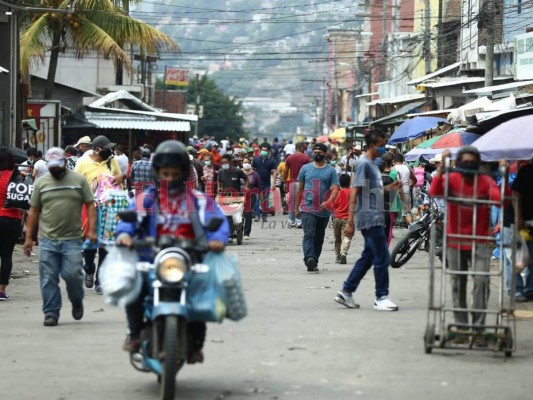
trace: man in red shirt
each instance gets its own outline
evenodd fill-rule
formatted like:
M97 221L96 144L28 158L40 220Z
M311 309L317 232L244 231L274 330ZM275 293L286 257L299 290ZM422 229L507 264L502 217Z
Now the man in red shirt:
M470 203L468 199L501 201L500 190L495 182L490 176L479 173L480 161L480 154L474 146L463 146L457 154L456 164L457 170L449 173L447 219L447 268L452 271L466 271L470 268L476 272L489 272L491 251L489 240L476 239L472 236L490 238L490 205ZM489 296L489 275L473 275L473 303L471 309L486 310ZM467 275L452 274L451 279L453 308L467 309ZM443 154L443 162L433 180L430 190L430 196L445 196L446 179L443 175L443 168L446 158L450 158L450 153L447 149ZM463 311L454 312L455 322L465 329L469 329L469 320L468 313ZM486 313L472 313L472 325L484 325ZM450 198L466 199L464 201L456 200L450 200Z
M295 197L298 185L297 178L303 166L311 161L309 157L304 152L304 142L298 142L295 146L296 152L286 158L285 167L282 180L288 183L287 184L286 193L288 193L288 202L289 218L290 224L288 226L301 228L301 221L296 221L295 211L296 207L295 202Z

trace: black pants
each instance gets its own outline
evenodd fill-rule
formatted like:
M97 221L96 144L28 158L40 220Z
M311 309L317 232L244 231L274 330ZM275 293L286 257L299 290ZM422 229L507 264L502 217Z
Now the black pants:
M86 274L96 274L95 279L95 285L99 286L100 282L99 279L99 275L101 266L107 255L106 249L102 247L98 249L98 266L96 266L95 261L97 250L95 249L85 250L83 251L84 261L84 270Z
M21 233L21 220L7 217L0 217L0 285L8 285L12 269L12 256L16 242Z
M140 334L145 325L144 320L144 304L147 293L147 289L143 285L143 289L135 301L126 306L126 310L129 332L131 338L136 339L140 338ZM202 322L188 322L188 332L189 354L192 354L201 350L205 341L206 335L206 323Z
M245 208L244 217L244 233L243 231L244 236L250 236L251 231L252 227L252 221L254 214L253 210L254 210L257 199L257 195L250 195L250 206Z

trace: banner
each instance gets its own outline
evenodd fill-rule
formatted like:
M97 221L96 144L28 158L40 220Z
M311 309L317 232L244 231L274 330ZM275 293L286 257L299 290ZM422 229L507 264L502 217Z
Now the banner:
M189 72L188 70L173 68L165 68L165 85L172 86L187 87L189 83Z

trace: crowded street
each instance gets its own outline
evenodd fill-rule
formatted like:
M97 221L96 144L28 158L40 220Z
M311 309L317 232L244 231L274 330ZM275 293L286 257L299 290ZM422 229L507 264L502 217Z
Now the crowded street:
M332 300L362 248L361 235L355 234L347 266L334 263L332 230L327 231L320 274L307 274L301 260L302 230L287 228L286 218L279 215L266 223L254 222L254 238L241 245L229 245L228 252L238 254L249 311L248 317L240 322L225 321L221 324L209 324L204 364L187 366L177 375L177 398L186 399L422 399L450 399L468 394L468 399L519 399L533 388L529 375L533 354L533 303L518 304L517 351L510 360L493 353L446 350L424 355L423 343L428 297L428 253L417 253L407 267L390 271L391 292L400 309L397 313L380 313L372 310L373 279L366 279L356 297L362 307L356 311L339 306ZM3 389L4 396L14 399L52 399L79 400L90 399L139 400L157 398L159 387L153 374L140 374L129 365L128 355L121 348L126 326L124 311L106 304L94 290L87 290L85 301L86 314L80 323L66 315L57 329L48 330L40 324L41 312L38 284L37 257L23 257L21 246L17 246L14 255L14 267L9 308L1 307L3 365L1 382L10 382ZM394 229L395 242L405 229Z
M194 0L0 0L0 400L499 400L529 400L533 390L533 86L533 1L475 0Z

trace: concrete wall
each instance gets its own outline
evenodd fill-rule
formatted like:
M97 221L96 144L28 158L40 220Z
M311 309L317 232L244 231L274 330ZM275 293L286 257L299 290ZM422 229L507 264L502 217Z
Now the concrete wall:
M77 59L71 54L66 54L59 57L56 82L67 86L71 86L84 91L95 93L98 88L113 85L115 84L115 70L113 60L104 59L102 56L90 55L82 59ZM31 71L34 75L44 79L47 78L49 59L50 58L46 57L44 63L40 64ZM130 76L125 73L124 80L125 85L130 84Z

